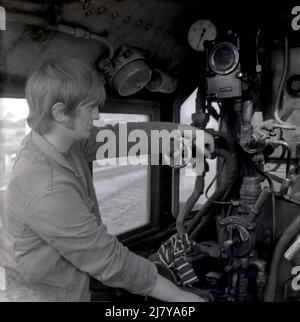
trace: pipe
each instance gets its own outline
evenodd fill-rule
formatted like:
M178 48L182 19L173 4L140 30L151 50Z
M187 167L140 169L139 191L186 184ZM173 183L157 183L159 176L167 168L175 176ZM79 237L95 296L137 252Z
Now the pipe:
M47 26L48 22L48 20L44 18L36 16L20 13L6 12L6 18L7 22L16 22L34 26L43 27Z
M291 163L291 150L288 144L287 143L287 142L281 140L277 142L277 143L287 150L287 155L286 172L286 178L289 178L290 167Z
M111 43L105 38L96 34L94 34L87 30L79 27L74 27L62 24L53 25L49 24L48 20L44 18L25 14L17 13L7 12L6 17L7 21L12 22L16 22L39 27L52 31L58 32L74 37L72 38L89 39L98 42L107 47L109 51L109 59L113 58L114 54L114 49Z
M242 109L242 123L243 125L250 124L253 114L253 101L251 100L247 100L243 102Z
M288 66L288 55L289 53L288 40L287 36L285 36L284 41L284 46L283 65L283 70L282 75L277 93L276 97L274 117L277 122L277 123L281 125L281 128L288 130L295 130L296 128L297 127L282 121L279 115L279 106L283 88L286 78Z
M195 102L195 109L196 113L200 113L200 114L204 113L205 115L206 106L205 104L206 98L205 96L207 91L206 90L206 84L204 79L201 79L201 80L198 87Z
M215 150L215 154L223 158L225 162L226 166L226 175L225 182L211 197L203 206L200 211L198 211L194 218L190 221L188 229L191 239L195 239L204 225L203 223L198 224L198 226L193 230L192 230L195 225L200 221L202 217L207 216L209 220L211 208L214 206L214 201L220 200L224 195L234 184L238 173L237 162L236 156L230 153L230 152L223 149L218 148Z
M271 190L272 202L272 245L275 245L276 239L276 206L275 193L274 184L270 176L263 171L256 167L256 171L260 174L267 180Z
M255 259L257 260L252 260L250 261L250 265L255 266L257 269L256 279L257 287L257 298L259 302L263 302L263 293L266 283L266 274L265 272L266 262L262 261L263 260Z
M206 196L207 200L211 200L211 199L208 195L208 191L209 191L213 184L217 179L218 177L222 172L224 168L225 163L224 160L218 172L214 177L208 186L205 192L205 198ZM232 205L232 203L231 201L227 202L218 201L212 200L214 204L229 205L227 204ZM225 198L227 193L226 193L223 198L223 199Z
M8 0L1 0L1 6L3 6L6 10L7 11L16 11L26 13L30 13L34 12L35 14L40 13L46 13L53 8L53 5L49 3L36 3L28 1Z
M254 206L250 209L250 213L256 216L260 213L261 209L261 208L266 201L268 199L272 192L270 188L264 187L257 200Z
M272 259L270 271L270 275L268 281L264 296L265 302L271 302L275 301L275 295L277 283L277 278L279 266L280 262L287 247L294 237L299 233L300 229L300 214L296 218L288 227L282 234L276 246Z
M203 130L205 130L207 124L209 120L209 116L206 112L206 99L205 94L206 96L206 90L205 81L206 80L202 79L201 80L198 87L196 96L195 101L195 113L192 114L192 123L191 125L199 128Z
M204 174L202 175L197 177L195 181L194 189L191 195L180 212L177 218L176 223L177 232L180 233L185 233L186 231L185 227L184 226L184 220L187 214L190 212L197 201L203 193L204 187Z

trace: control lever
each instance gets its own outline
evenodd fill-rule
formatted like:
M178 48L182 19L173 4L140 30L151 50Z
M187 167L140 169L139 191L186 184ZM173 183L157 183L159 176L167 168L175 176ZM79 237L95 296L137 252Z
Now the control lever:
M287 260L291 261L294 257L300 250L300 233L296 238L292 245L291 245L285 253L284 256Z

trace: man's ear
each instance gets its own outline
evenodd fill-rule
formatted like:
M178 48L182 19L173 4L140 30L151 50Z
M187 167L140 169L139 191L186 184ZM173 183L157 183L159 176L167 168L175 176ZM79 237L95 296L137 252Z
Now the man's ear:
M63 103L59 102L58 102L54 104L51 109L52 116L55 121L59 123L65 123L63 122L67 121L68 116L64 114L65 110L65 105Z

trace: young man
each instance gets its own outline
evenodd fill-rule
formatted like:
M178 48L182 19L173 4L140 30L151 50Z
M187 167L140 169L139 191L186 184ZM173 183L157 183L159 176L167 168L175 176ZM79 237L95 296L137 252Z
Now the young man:
M89 288L89 275L109 286L123 288L135 294L148 295L164 301L202 301L197 295L182 290L163 277L159 275L155 265L147 260L131 252L113 236L109 235L101 220L91 176L87 162L96 158L97 146L92 122L100 117L98 107L104 103L105 97L104 88L95 71L80 61L71 58L66 60L53 59L46 61L36 69L27 81L26 96L30 110L28 123L32 130L24 139L16 160L7 192L6 209L3 222L4 234L1 247L9 254L10 260L4 263L13 278L13 285L25 287L32 296L22 300L88 301L90 297ZM146 124L132 123L129 128L149 129L178 128L176 124L150 123ZM212 151L214 142L207 134L205 139ZM108 127L116 131L116 127Z

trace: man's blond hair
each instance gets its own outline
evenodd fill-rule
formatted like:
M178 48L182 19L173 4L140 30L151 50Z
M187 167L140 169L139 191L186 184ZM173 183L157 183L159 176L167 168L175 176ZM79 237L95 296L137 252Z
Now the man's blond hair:
M51 109L54 104L59 102L65 105L64 113L68 115L75 115L75 109L80 105L88 103L92 103L99 106L104 104L106 96L104 87L96 71L84 62L74 58L61 58L54 57L43 60L33 72L27 80L25 92L30 111L27 120L30 127L34 130L40 133L45 133L50 129L52 117Z

